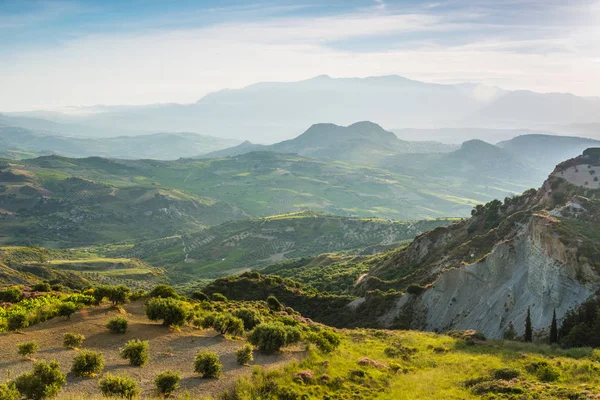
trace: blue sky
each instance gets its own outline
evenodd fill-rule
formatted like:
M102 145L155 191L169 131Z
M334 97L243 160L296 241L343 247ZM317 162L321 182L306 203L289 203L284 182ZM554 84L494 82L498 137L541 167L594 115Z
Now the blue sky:
M139 104L169 102L192 102L212 90L241 87L259 81L294 81L322 74L340 77L396 74L423 81L448 83L471 81L513 89L568 92L589 96L600 96L600 1L596 0L471 0L394 1L388 0L312 1L279 1L103 0L0 0L0 111L47 109L98 104Z

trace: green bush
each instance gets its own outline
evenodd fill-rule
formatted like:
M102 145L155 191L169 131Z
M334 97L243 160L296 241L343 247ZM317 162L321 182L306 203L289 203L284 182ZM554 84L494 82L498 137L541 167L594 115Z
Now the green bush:
M149 296L153 298L157 297L162 298L174 298L178 300L179 296L173 287L164 284L160 284L150 291Z
M106 326L112 333L124 334L127 330L128 326L128 322L126 318L120 316L117 316L110 318L107 323Z
M21 399L21 395L14 383L10 382L6 383L0 384L0 400L19 400Z
M179 326L184 325L187 320L189 313L185 303L179 300L171 298L151 298L146 305L146 314L149 319L153 321L163 320L163 325L168 326Z
M267 299L267 304L270 310L277 312L282 310L284 308L283 307L279 301L275 296L269 296Z
M16 303L22 300L23 298L23 294L21 289L17 287L12 287L2 290L0 290L0 301L5 302Z
M13 331L23 329L27 327L28 325L27 315L25 311L15 311L10 314L7 318L7 327L9 331Z
M66 383L66 375L60 371L60 367L58 361L52 361L48 363L43 361L34 363L33 371L22 374L15 378L13 382L16 389L20 392L21 396L27 399L38 400L55 397Z
M29 358L38 351L40 347L39 346L36 341L30 341L32 342L27 342L21 343L17 345L18 349L18 354L23 356Z
M242 308L237 310L232 314L236 317L239 318L243 321L244 329L247 330L252 330L254 327L262 322L262 318L258 312L254 310L246 308Z
M81 334L69 333L65 333L63 337L63 347L68 348L79 348L85 339L85 336Z
M89 376L93 376L101 372L104 368L104 360L103 356L100 352L96 352L88 350L83 350L74 357L72 366L70 371L76 376L82 377Z
M212 300L216 302L226 302L228 301L227 297L220 293L213 293L212 296Z
M168 397L179 388L179 383L181 379L181 375L178 373L170 371L166 371L159 374L156 378L154 382L157 391L161 396Z
M40 282L42 283L37 283L32 286L32 290L38 292L51 292L52 290L51 286L49 283L45 282Z
M231 334L233 335L238 334L242 334L244 330L244 325L242 320L230 314L218 314L215 318L213 322L213 329L214 329L221 334Z
M341 337L335 332L330 330L325 329L318 332L312 332L307 335L307 340L310 342L315 344L319 350L325 353L328 353L334 350L340 345L341 341Z
M538 362L534 362L529 364L526 368L528 372L534 374L540 381L545 382L554 382L560 378L560 371L556 369L546 361L540 361Z
M148 297L150 295L149 294L146 290L142 289L138 289L134 291L133 291L130 296L130 300L134 301L137 300Z
M96 304L100 304L104 298L108 298L112 303L114 305L123 304L128 302L131 294L131 290L127 286L123 285L114 286L106 285L102 285L94 288L93 296Z
M143 366L148 362L149 358L149 342L135 339L127 342L123 349L121 350L120 355L123 358L129 360L131 365L139 366Z
M77 311L78 308L76 304L72 302L62 302L59 306L58 311L58 315L67 317L67 319L70 319L70 316Z
M209 297L204 293L201 291L195 291L191 294L191 298L195 300L202 301L210 301Z
M222 364L220 363L218 355L212 352L206 351L200 351L196 356L194 364L194 372L201 374L203 378L209 378L213 377L218 378L222 373Z
M300 340L300 332L297 328L275 323L263 323L256 326L250 333L247 340L252 344L258 347L259 350L265 352L275 352L280 350L284 346L295 343Z
M501 369L497 369L492 372L492 376L496 379L507 380L507 381L520 376L520 371L512 368L499 368Z
M118 375L106 374L98 383L100 390L105 397L117 397L131 399L138 396L140 392L140 390L137 385L136 380L124 374L122 375Z
M245 344L245 345L238 349L235 353L236 359L239 365L246 365L251 361L253 360L253 350L251 345L249 344Z

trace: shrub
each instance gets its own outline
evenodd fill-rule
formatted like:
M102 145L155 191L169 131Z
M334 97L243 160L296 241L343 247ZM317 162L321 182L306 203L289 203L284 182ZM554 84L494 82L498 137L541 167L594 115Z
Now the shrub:
M146 290L142 289L138 289L134 291L133 291L130 296L130 300L134 301L140 299L144 298L149 296L149 294Z
M0 301L5 302L16 303L22 300L23 298L23 294L20 288L16 287L12 287L2 290L0 290Z
M244 326L243 321L239 318L235 317L230 314L218 314L215 318L213 324L213 329L222 334L242 334L244 330Z
M63 337L63 347L68 348L76 348L80 347L83 341L84 339L85 341L85 336L81 334L67 333L65 333Z
M51 292L52 290L51 286L49 283L45 282L40 282L42 283L37 283L32 286L32 290L36 291L37 292Z
M181 326L185 323L189 314L184 302L171 298L151 298L146 305L146 314L149 319L153 321L163 320L163 325L168 326Z
M123 349L121 350L120 355L123 358L129 360L131 365L139 366L143 366L148 362L149 358L149 342L147 341L135 340L135 339L127 342Z
M4 384L0 384L0 400L19 400L21 399L21 395L14 383L2 383Z
M28 325L27 315L25 311L15 311L10 314L7 318L7 326L8 330L13 331L23 329L27 327Z
M560 378L560 371L556 369L546 361L540 361L531 363L526 367L527 371L535 375L540 381L545 382L554 382Z
M279 301L275 296L269 296L267 299L267 306L268 306L270 310L277 312L282 310L284 308L283 307Z
M215 321L215 320L219 314L215 313L209 313L205 315L199 320L198 325L199 326L205 329L212 328Z
M16 389L20 392L21 396L28 399L37 400L51 398L57 395L58 393L66 383L66 375L60 371L59 364L56 360L48 363L42 361L35 363L32 372L25 373L17 377L13 382Z
M153 298L155 297L164 298L174 298L178 300L179 296L173 287L163 284L158 284L151 292L150 290L149 296Z
M191 296L191 298L200 301L210 301L209 297L204 293L201 291L194 291Z
M166 371L159 374L155 379L154 383L159 394L166 397L170 395L179 388L179 382L181 379L181 375L177 373L169 371Z
M237 310L232 314L236 317L239 318L243 321L244 329L247 330L252 330L254 327L262 322L262 318L258 312L254 310L246 308L242 308Z
M236 359L239 365L246 365L251 361L253 360L253 350L251 345L249 344L245 344L245 345L238 349L235 353Z
M117 316L110 318L107 323L106 326L112 333L117 333L121 334L125 333L128 327L128 322L126 318L120 316Z
M78 309L76 304L72 302L62 302L59 306L58 311L58 315L67 317L67 319L70 319L70 316L78 310L76 309Z
M131 399L139 395L140 391L135 380L125 374L119 375L106 374L98 383L102 394L107 397L117 397Z
M520 371L512 368L499 368L501 369L497 369L492 372L492 376L496 379L507 380L507 381L520 376Z
M219 377L222 372L222 364L220 363L218 355L212 352L206 351L200 351L196 356L194 364L194 372L201 374L203 378Z
M36 341L32 341L30 342L26 342L18 344L18 354L23 356L29 358L39 350L39 346Z
M87 376L93 376L99 373L103 370L104 366L104 360L103 356L100 352L96 352L88 350L83 350L74 357L71 372L76 376L82 377Z
M325 353L328 353L336 349L341 343L341 339L339 335L333 331L325 329L318 332L313 332L307 335L307 340L310 342L315 344L319 350Z
M271 323L263 323L256 326L248 336L248 341L252 344L258 347L259 350L265 352L272 352L279 351L281 347L282 347L289 343L288 335L292 332L285 329L296 329L291 327L287 327L281 324Z
M407 293L414 295L419 295L423 293L426 290L425 287L421 286L417 284L412 284L407 287Z
M227 297L220 293L213 293L212 296L212 300L218 302L226 302L228 301Z

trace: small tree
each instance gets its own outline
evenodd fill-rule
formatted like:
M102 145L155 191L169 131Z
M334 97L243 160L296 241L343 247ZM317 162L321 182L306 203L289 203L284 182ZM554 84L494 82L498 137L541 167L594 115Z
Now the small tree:
M213 377L218 378L222 373L222 364L220 363L218 355L212 352L206 351L200 351L196 356L194 364L194 372L201 374L203 378L209 378Z
M161 396L168 397L179 388L179 383L181 379L181 375L175 372L170 371L166 371L159 374L156 378L154 382L157 391Z
M171 298L175 298L175 299L179 298L179 296L173 287L163 284L158 284L149 294L150 297Z
M185 303L179 300L171 298L151 298L146 305L146 314L149 319L153 321L163 320L163 325L168 326L179 326L184 325L189 314Z
M104 360L103 356L100 352L96 352L88 350L83 350L74 357L72 366L71 371L75 376L82 377L89 376L93 376L101 372L104 368Z
M109 373L99 380L98 385L103 395L107 397L118 397L127 399L131 399L139 395L140 391L135 380L127 375L113 375Z
M63 337L63 347L75 349L80 347L83 341L84 339L85 341L85 336L81 334L69 333L65 333Z
M66 383L66 375L60 371L60 364L56 361L52 361L48 363L43 361L34 363L33 371L25 373L17 377L13 382L16 388L25 399L40 400L55 397Z
M120 356L125 359L129 360L131 365L140 366L147 364L149 357L149 342L134 339L127 342L127 343L121 351Z
M252 344L258 347L259 350L265 352L272 352L279 351L281 347L286 346L287 333L284 325L272 323L264 323L256 326L248 336L248 341Z
M284 308L283 307L279 301L275 296L269 296L267 299L267 304L270 310L277 312L282 310Z
M2 290L0 290L0 301L5 302L16 303L22 300L24 296L21 289L17 287L12 287Z
M245 345L238 349L235 353L236 359L239 365L246 365L251 361L253 360L253 350L251 345L249 344L245 344Z
M26 342L18 344L18 354L29 359L31 359L33 354L37 353L37 352L40 348L36 341L32 341L30 342Z
M238 334L242 334L244 330L244 326L243 321L239 318L235 317L230 314L218 314L215 318L213 324L213 329L214 329L221 334L231 334L233 335Z
M556 312L554 308L553 313L553 315L550 329L549 340L550 344L558 343L558 329L557 325Z
M127 303L131 294L131 290L127 286L123 285L119 285L112 288L108 293L108 297L114 306Z
M58 313L60 316L64 316L68 319L70 319L70 316L76 312L78 308L76 304L72 302L68 301L66 302L62 302L59 307L58 309Z
M127 330L128 326L128 322L126 318L120 316L117 316L110 318L107 323L106 326L112 333L124 334Z
M530 312L530 308L528 307L526 319L525 331L524 340L526 342L532 342L533 338L533 332L531 318Z

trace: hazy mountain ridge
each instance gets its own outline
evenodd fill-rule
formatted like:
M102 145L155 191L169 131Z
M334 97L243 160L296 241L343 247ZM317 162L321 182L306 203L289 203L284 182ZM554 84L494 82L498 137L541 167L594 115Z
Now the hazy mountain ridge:
M314 121L329 121L341 125L347 125L357 120L377 121L384 125L399 128L422 128L447 127L476 124L485 127L497 127L499 123L515 125L519 128L536 128L541 126L599 122L600 102L595 98L587 98L566 94L509 91L477 84L442 85L415 81L397 76L388 76L361 78L333 78L322 76L298 82L262 82L239 89L223 90L208 94L194 104L171 104L136 106L105 107L90 115L78 115L74 116L35 112L5 114L10 117L38 116L62 123L87 127L89 136L118 136L130 131L135 134L169 131L207 132L213 135L260 143L273 143L291 138ZM72 131L80 135L86 135L77 128ZM486 137L479 137L484 140L494 141Z

